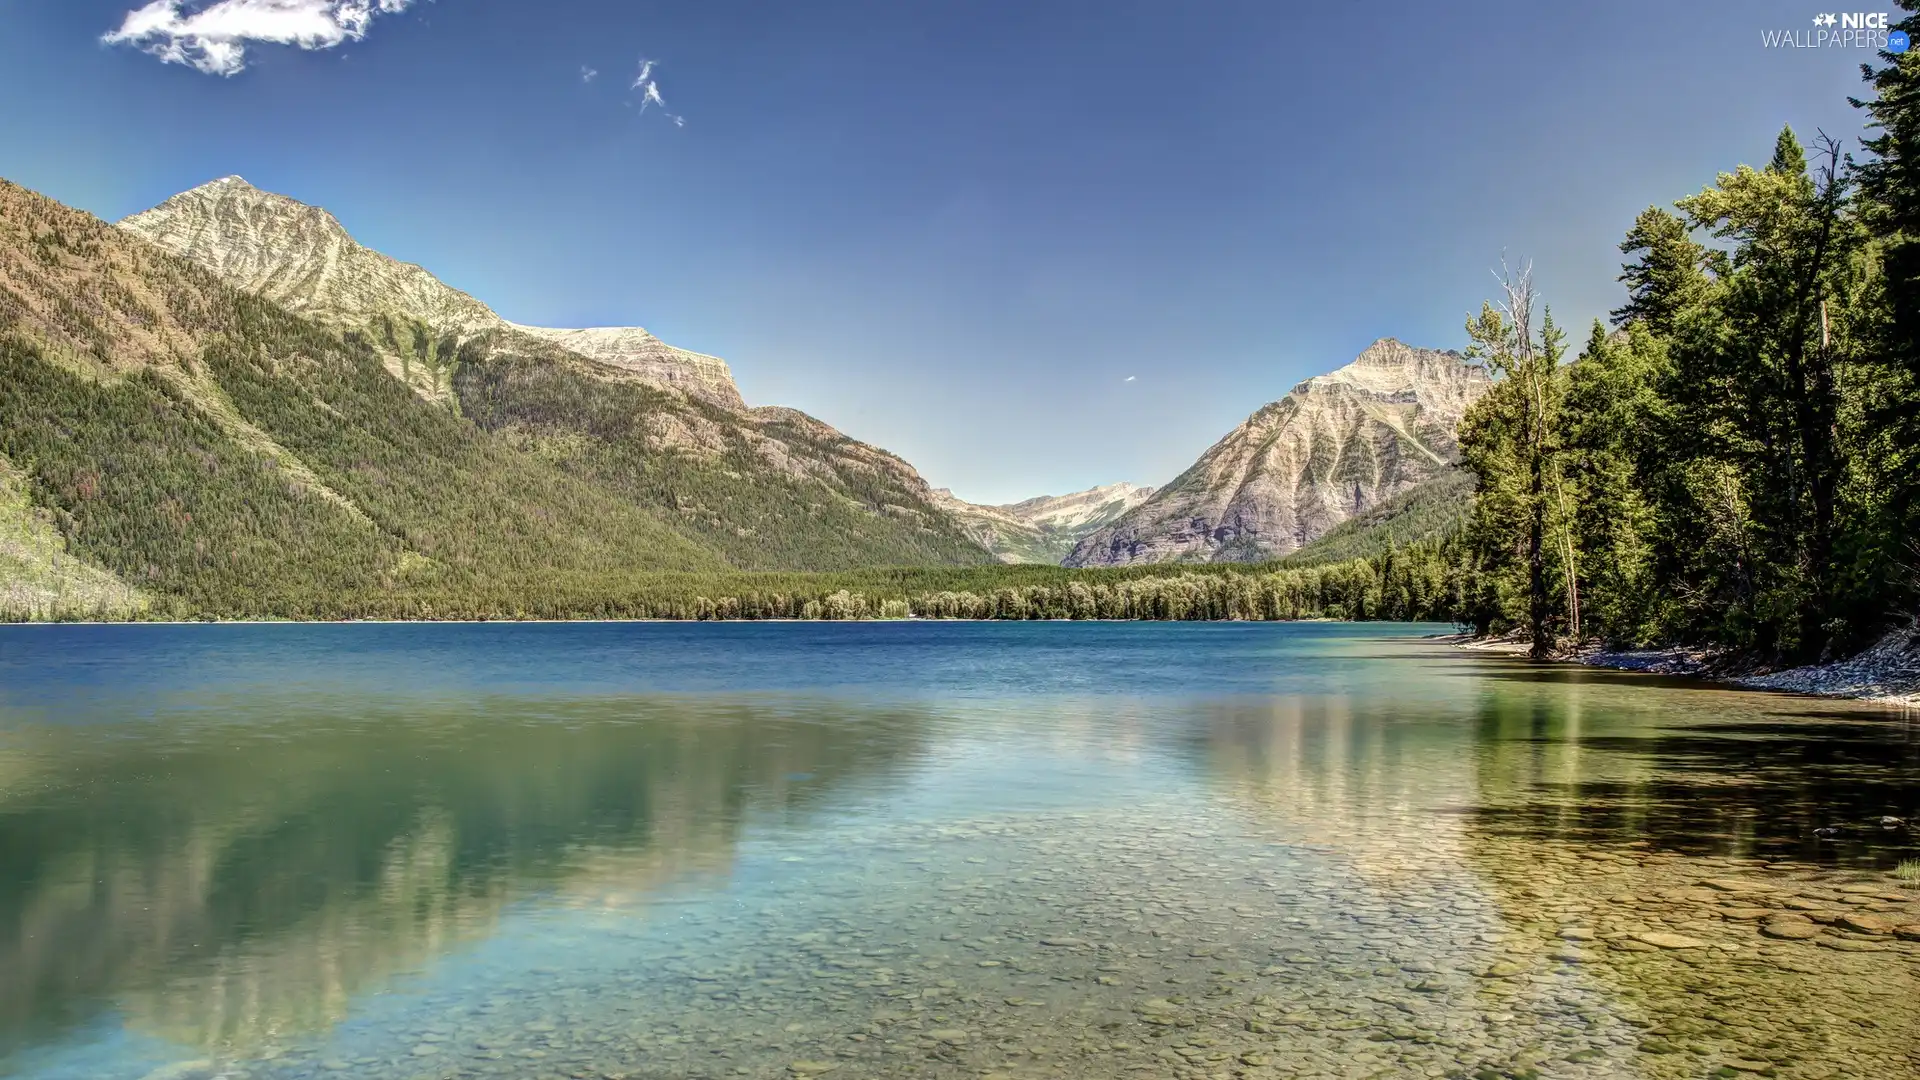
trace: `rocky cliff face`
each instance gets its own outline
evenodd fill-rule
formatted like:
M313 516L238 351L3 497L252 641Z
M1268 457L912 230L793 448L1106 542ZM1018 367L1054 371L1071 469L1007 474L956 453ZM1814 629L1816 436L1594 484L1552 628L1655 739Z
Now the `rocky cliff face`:
M1153 488L1118 482L1063 496L1042 496L1007 505L977 505L960 500L945 488L933 492L935 505L953 515L971 537L1005 563L1060 563L1081 539L1098 528L1116 520L1151 496Z
M746 408L723 360L671 347L641 328L549 329L510 324L478 300L445 284L425 269L360 245L333 215L320 208L253 187L240 177L230 176L176 195L154 208L120 221L120 227L204 266L229 283L305 315L352 329L365 329L369 317L380 316L423 324L435 333L462 340L493 331L519 331L557 343L574 352L639 377L737 410ZM395 355L388 366L426 391L439 385L415 378L415 368Z
M1383 338L1342 369L1297 384L1285 397L1260 409L1211 448L1186 472L1120 519L1084 538L1066 560L1068 566L1107 566L1170 561L1255 561L1285 555L1319 538L1335 526L1441 473L1457 458L1456 428L1465 411L1489 386L1485 373L1456 353L1415 348Z
M648 381L682 390L742 411L747 408L732 379L730 369L722 359L670 346L642 328L551 329L511 324L516 330L549 340L575 353L634 374Z

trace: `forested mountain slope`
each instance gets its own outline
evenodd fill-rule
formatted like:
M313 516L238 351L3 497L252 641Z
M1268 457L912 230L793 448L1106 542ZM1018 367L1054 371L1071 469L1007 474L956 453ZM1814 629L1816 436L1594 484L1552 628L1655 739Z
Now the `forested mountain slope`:
M52 515L74 552L130 586L174 597L197 611L221 614L294 613L320 602L342 612L426 585L435 590L524 588L537 577L719 567L723 561L643 508L504 444L444 409L426 403L388 375L372 351L264 300L229 288L198 268L121 231L16 186L0 182L0 452L22 472L35 504Z
M639 328L556 330L518 326L424 270L362 246L327 212L229 177L194 189L122 222L120 227L199 263L226 280L358 337L402 383L555 468L654 510L675 529L744 568L829 570L880 564L974 563L990 558L933 500L930 488L908 463L793 409L746 408L723 361L669 346Z

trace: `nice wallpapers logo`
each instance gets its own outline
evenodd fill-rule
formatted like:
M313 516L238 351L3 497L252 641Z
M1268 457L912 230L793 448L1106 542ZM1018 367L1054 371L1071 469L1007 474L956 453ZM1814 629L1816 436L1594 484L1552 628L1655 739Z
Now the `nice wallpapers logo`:
M1811 18L1811 29L1786 28L1762 30L1764 48L1871 48L1895 54L1905 53L1911 44L1905 31L1890 29L1890 18L1887 12L1818 13Z

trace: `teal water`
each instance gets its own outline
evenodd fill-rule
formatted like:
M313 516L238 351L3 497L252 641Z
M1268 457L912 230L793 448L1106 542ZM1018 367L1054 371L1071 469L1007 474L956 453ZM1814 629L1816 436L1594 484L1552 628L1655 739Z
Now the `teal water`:
M1886 709L1471 655L1424 638L1444 627L1319 624L895 624L0 627L0 1074L48 1078L863 1077L1912 1077L1920 1074L1920 892L1893 871L1920 851L1920 725Z

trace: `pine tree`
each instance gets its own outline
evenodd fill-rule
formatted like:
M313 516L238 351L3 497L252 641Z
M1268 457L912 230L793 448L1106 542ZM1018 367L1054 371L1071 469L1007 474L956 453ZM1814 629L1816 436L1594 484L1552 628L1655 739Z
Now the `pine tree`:
M1882 55L1883 67L1862 66L1863 76L1875 91L1872 100L1852 102L1866 112L1874 135L1863 142L1871 157L1857 167L1863 221L1876 237L1879 250L1878 293L1870 298L1871 320L1863 347L1862 425L1863 466L1880 497L1872 512L1871 530L1861 543L1862 576L1882 590L1887 606L1910 606L1920 599L1920 540L1920 435L1920 51ZM1908 15L1893 25L1911 35L1920 35L1920 21L1914 0L1896 0Z
M1464 458L1479 479L1470 540L1493 584L1471 617L1482 632L1507 621L1527 627L1533 657L1550 656L1555 645L1556 590L1551 583L1551 563L1558 562L1566 585L1559 610L1571 614L1578 606L1572 543L1565 543L1563 556L1549 550L1555 525L1565 528L1559 463L1563 338L1548 313L1536 338L1532 323L1533 287L1528 272L1503 278L1504 304L1484 304L1480 315L1468 322L1469 355L1484 364L1498 381L1464 418L1460 438Z

